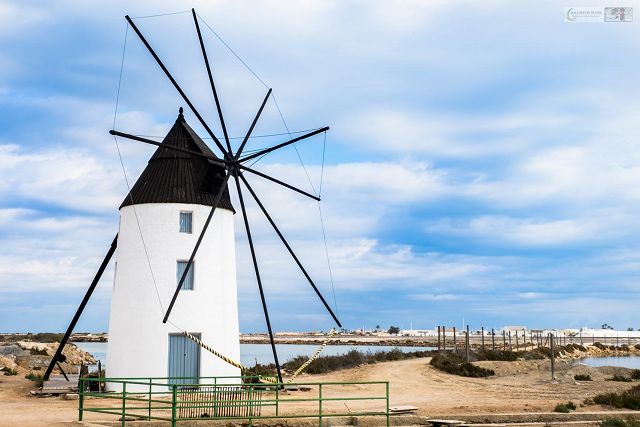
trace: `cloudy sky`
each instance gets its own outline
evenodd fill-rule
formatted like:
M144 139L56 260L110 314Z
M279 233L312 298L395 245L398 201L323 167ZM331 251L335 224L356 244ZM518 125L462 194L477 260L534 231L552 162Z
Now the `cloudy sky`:
M107 133L113 122L126 27L123 15L131 15L215 131L219 130L190 13L143 18L193 7L273 91L291 132L328 125L324 171L322 165L322 135L297 145L309 179L293 149L264 158L255 167L311 191L322 186L322 208L339 315L346 327L462 325L497 327L510 323L546 327L598 326L606 322L619 328L640 327L637 310L640 251L639 239L640 186L640 87L636 84L640 68L640 18L631 23L564 23L564 3L556 1L330 1L194 2L183 9L170 1L34 2L0 0L0 331L60 331L67 325L118 227L118 206L128 191L114 141ZM126 132L162 137L172 125L182 101L129 28L115 128ZM273 322L277 330L328 329L333 324L255 206L249 207ZM334 302L317 204L251 176L251 181L333 306ZM267 89L206 27L202 26L232 137L244 134ZM265 331L240 215L236 215L240 317L242 331ZM76 330L106 331L113 271L108 270ZM142 170L154 148L120 139L125 170L131 183ZM254 135L286 132L274 103L270 102ZM251 139L248 150L286 140L282 137ZM205 137L189 111L186 120ZM605 0L580 5L609 6ZM639 6L626 0L614 5Z

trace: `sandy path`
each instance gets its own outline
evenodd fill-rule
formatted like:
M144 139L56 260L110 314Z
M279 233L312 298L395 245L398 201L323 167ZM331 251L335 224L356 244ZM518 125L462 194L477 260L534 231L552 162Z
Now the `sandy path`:
M419 408L419 414L433 416L476 414L550 412L557 403L571 401L578 403L603 391L618 391L630 388L632 384L604 381L614 373L612 368L591 368L583 366L571 367L560 363L557 382L550 380L548 361L506 362L479 362L484 366L496 370L497 376L488 378L464 378L440 372L428 365L428 359L424 358L362 366L358 368L321 375L301 375L298 382L367 381L389 380L390 384L390 405L412 405ZM28 395L34 384L21 377L0 376L0 426L53 426L76 421L78 402L74 400L64 400L57 397L39 398ZM328 386L324 388L325 396L383 395L384 387L363 385L346 387ZM346 408L343 402L327 403L325 408L339 411L380 408L384 402L348 402ZM575 382L572 377L577 373L589 373L595 379L591 382ZM290 392L289 397L313 397L317 392L317 388L313 386L311 392ZM607 409L597 406L580 406L577 411L597 411ZM94 414L85 414L87 420L114 419ZM315 404L300 404L310 411L315 409Z

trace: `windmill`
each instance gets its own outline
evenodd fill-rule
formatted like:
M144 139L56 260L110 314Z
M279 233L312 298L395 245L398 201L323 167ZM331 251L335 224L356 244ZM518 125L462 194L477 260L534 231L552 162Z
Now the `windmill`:
M62 351L96 286L117 248L119 253L110 323L119 323L121 330L141 324L150 331L157 327L148 322L173 324L172 318L176 316L176 304L179 299L189 299L184 288L193 285L194 269L201 273L201 261L194 267L198 253L216 250L208 232L217 225L221 227L224 241L232 256L227 262L234 267L233 278L228 280L232 289L227 306L235 304L235 266L233 240L233 221L229 222L223 218L233 214L228 187L234 187L237 194L270 343L279 382L283 381L268 308L246 208L244 188L248 191L317 296L337 326L342 325L256 192L243 175L249 173L319 202L319 197L248 166L247 163L265 155L327 131L327 126L308 132L279 144L244 155L244 149L272 93L269 89L238 148L234 150L231 144L196 12L193 8L191 12L223 135L224 144L215 134L131 18L126 15L126 20L213 142L220 155L215 154L186 122L181 107L175 124L161 143L153 140L112 129L109 134L148 144L158 146L148 165L121 205L121 226L74 316L44 376L46 381L56 365L65 360ZM135 289L136 271L143 268L135 254L127 256L127 248L133 244L131 227L137 226L141 236L146 218L152 224L162 224L156 230L161 239L165 236L162 221L168 208L171 215L180 213L180 232L183 226L190 231L196 218L200 219L201 230L188 241L193 243L187 258L179 262L177 281L166 310L163 306L161 319L147 319L148 312L140 311L141 317L135 310L139 295L122 289L120 282L127 282L128 290ZM234 364L225 354L205 344L206 340L185 330L181 330L189 339L218 356L221 360ZM225 339L237 338L237 312L227 325ZM159 241L154 248L168 252L181 245L172 241ZM114 313L116 295L121 306L129 304L123 311ZM203 310L202 301L192 301L196 310ZM142 240L142 250L149 261L148 248ZM124 358L128 356L123 349L119 349ZM188 305L182 315L188 317ZM193 211L182 212L185 206ZM110 324L110 347L112 340Z

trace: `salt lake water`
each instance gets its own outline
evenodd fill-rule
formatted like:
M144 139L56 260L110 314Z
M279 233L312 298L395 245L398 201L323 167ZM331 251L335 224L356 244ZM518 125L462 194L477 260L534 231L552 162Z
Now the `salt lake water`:
M240 344L241 358L241 363L246 366L252 366L256 363L265 364L273 363L273 355L269 344ZM338 355L345 354L352 350L375 353L381 351L389 351L393 349L398 349L404 352L408 352L432 350L436 348L430 347L405 347L383 346L365 346L343 345L329 345L323 350L322 355ZM277 344L276 347L281 363L288 361L299 355L310 356L317 350L318 345L289 344ZM81 349L90 353L105 366L106 363L106 356L107 342L76 342L75 344Z
M582 363L592 367L611 366L629 368L636 369L640 369L640 356L612 356L610 357L591 357L579 360L578 363Z

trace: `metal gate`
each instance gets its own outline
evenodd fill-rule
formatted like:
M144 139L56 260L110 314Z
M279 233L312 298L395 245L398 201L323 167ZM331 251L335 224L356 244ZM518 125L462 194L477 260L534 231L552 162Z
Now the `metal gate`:
M197 384L200 371L200 347L194 342L181 334L169 334L169 341L168 375L170 384ZM200 340L200 333L193 333Z

